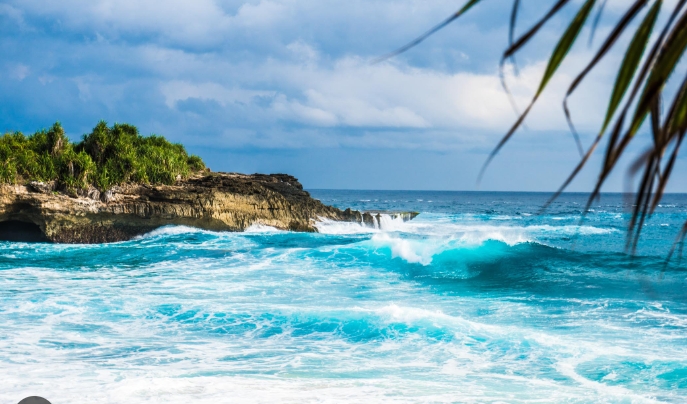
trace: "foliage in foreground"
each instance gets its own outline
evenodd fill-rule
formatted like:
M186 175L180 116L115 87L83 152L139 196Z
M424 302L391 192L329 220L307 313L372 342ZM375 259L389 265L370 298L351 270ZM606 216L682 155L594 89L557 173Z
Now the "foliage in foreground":
M646 121L651 131L651 141L646 150L630 167L629 174L633 176L642 171L628 230L628 247L635 249L646 217L651 215L661 200L687 130L687 77L683 70L678 82L677 92L664 107L663 103L666 84L674 75L687 48L687 0L671 2L660 0L628 0L623 3L624 13L604 40L593 58L571 83L563 102L563 108L582 155L580 162L549 203L563 191L585 165L606 133L609 137L599 177L587 205L587 210L598 195L602 186ZM513 0L510 19L509 44L501 59L501 70L507 61L514 61L514 56L534 37L547 22L568 4L576 8L576 13L561 35L550 57L540 84L529 105L498 144L487 160L481 172L523 123L525 118L571 49L585 25L590 22L592 37L607 0L552 0L551 5L540 20L518 37L514 35L521 0ZM587 76L617 43L625 31L632 36L624 52L624 57L618 68L615 82L604 119L593 143L585 153L574 129L567 105L567 99ZM444 21L410 43L382 59L404 52L454 21L482 0L468 0L460 9ZM658 16L662 11L666 11L665 19L657 26ZM687 222L680 233L683 241L687 232ZM507 89L502 73L503 87ZM597 10L595 17L593 11L596 6Z
M105 191L116 185L127 183L166 184L173 184L178 176L185 177L192 173L206 169L203 161L197 156L189 156L182 145L171 143L161 136L141 136L135 126L124 124L115 124L109 128L105 122L101 121L90 134L85 135L80 143L70 142L60 124L56 123L48 130L43 130L27 136L19 132L7 133L0 137L0 183L20 184L36 181L46 182L55 181L58 188L70 192L86 189L93 185L101 191Z

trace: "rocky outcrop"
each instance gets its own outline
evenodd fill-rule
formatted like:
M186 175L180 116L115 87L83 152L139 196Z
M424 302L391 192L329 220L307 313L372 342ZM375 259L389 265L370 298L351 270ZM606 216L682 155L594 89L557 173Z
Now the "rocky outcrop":
M63 243L97 243L127 240L164 225L183 225L218 231L241 231L254 224L268 225L279 229L310 232L317 231L313 223L319 218L363 222L362 213L349 210L343 211L312 199L295 177L287 175L252 175L217 173L208 173L180 181L173 185L126 185L101 193L94 190L86 190L80 195L70 196L56 192L53 184L31 183L26 186L16 185L0 185L0 224L0 239L3 233L11 235L35 233L36 226L46 240Z
M404 211L367 211L362 213L362 223L367 226L379 229L383 228L385 219L395 220L400 219L405 222L414 219L420 212Z
M214 231L242 231L255 223L286 230L316 232L315 220L324 219L372 224L373 216L348 209L344 211L324 204L310 197L296 178L285 174L265 175L248 175L228 173L207 173L179 181L174 185L126 185L101 193L93 189L72 196L57 192L53 184L33 183L26 185L0 185L0 225L0 234L5 229L15 235L23 232L52 242L71 243L101 243L127 240L165 225L186 225Z

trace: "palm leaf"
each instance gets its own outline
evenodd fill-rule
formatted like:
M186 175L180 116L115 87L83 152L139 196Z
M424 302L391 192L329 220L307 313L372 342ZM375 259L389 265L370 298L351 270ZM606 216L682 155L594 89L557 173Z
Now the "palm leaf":
M568 27L556 46L549 60L545 71L537 91L529 105L509 131L500 141L488 157L481 170L478 179L479 183L488 165L498 152L520 126L558 68L567 55L578 36L592 9L596 0L587 0L580 9ZM504 53L504 58L506 58L507 53ZM545 18L550 18L548 14Z
M621 135L624 121L629 109L647 77L650 73L656 58L659 53L665 38L669 34L672 24L687 1L687 0L680 0L671 14L662 31L648 55L636 80L631 93L625 103L625 106L617 119L609 141L599 178L589 198L585 210L589 209L593 200L598 196L601 188L610 174L618 160L633 137L629 136Z
M603 0L601 4L600 4L595 18L593 22L590 34L589 41L589 46L591 46L593 41L594 36L604 10L607 2L607 0Z
M654 4L643 20L636 32L626 52L617 77L614 86L605 117L600 133L604 132L616 111L632 80L636 72L652 31L662 3L662 1L658 0Z
M628 10L611 32L593 59L575 79L569 88L564 99L563 106L567 121L573 133L576 133L567 104L568 97L572 94L587 75L610 50L633 19L646 4L649 0L637 0ZM610 120L625 91L629 85L638 65L645 46L648 39L648 35L638 39L637 37L642 35L636 35L627 51L621 72L616 80L616 84L607 115L607 120ZM645 19L637 33L644 32L648 25L652 26L661 4L661 0L659 0L654 5ZM604 127L600 132L602 135L605 131L605 124ZM650 26L648 32L651 32Z
M508 41L509 47L513 45L514 35L516 25L517 21L517 17L520 5L520 0L514 0L510 18L509 31L509 37ZM510 59L515 71L517 76L517 66L515 60L515 55L511 55Z
M564 99L563 106L566 119L570 129L574 136L577 143L578 149L582 156L582 147L579 138L572 121L570 112L567 103L569 97L586 76L607 53L612 47L625 29L642 7L646 4L647 0L637 0L631 8L626 13L620 21L615 27L593 59L582 72L578 75L569 88ZM606 1L604 1L598 14L600 14Z
M630 176L642 173L635 197L635 202L628 228L627 248L635 250L644 221L651 215L661 199L674 167L683 140L687 132L687 77L685 77L665 116L661 112L661 100L666 86L687 49L687 11L683 11L687 0L678 0L660 32L655 38L649 52L645 55L663 5L663 0L627 0L624 16L615 25L593 58L572 82L563 101L564 113L582 156L580 161L558 190L546 204L544 209L563 192L585 165L598 147L602 138L614 120L598 178L586 204L585 213L589 210L591 204L600 194L601 188L648 116L651 124L651 146L629 167ZM619 66L600 131L589 149L584 153L567 104L568 99L589 74L610 51L627 29L635 31ZM573 19L563 32L550 56L539 85L530 103L489 155L478 176L479 183L490 162L520 126L569 53L596 4L596 0L586 0L579 6ZM571 0L556 0L548 12L523 34L515 39L515 30L521 0L514 0L511 11L507 47L502 54L500 72L502 84L515 108L512 96L505 82L504 67L508 59L515 66L515 55ZM450 23L480 1L472 0L447 19L407 45L379 59L384 59L406 51ZM590 31L590 46L607 0L601 0ZM649 2L651 7L636 28L631 23ZM687 234L686 222L669 256L673 253L678 242L682 244ZM663 159L667 152L669 157L665 163Z
M429 37L449 24L461 16L475 5L482 0L469 0L465 5L445 20L412 41L398 49L392 52L375 59L372 63L378 63L382 61L393 57L405 52L419 44Z
M539 94L542 92L570 50L588 17L594 5L596 0L587 0L581 8L571 23L566 30L556 47L549 61L545 72L537 92Z
M511 45L505 50L501 60L507 59L521 48L543 27L543 25L567 4L570 0L558 0L545 16L541 19L529 30L521 36Z
M663 88L670 77L681 57L687 48L687 14L683 14L680 19L673 28L670 35L666 40L646 82L643 92L638 102L628 134L630 136L634 136L648 114L651 104Z

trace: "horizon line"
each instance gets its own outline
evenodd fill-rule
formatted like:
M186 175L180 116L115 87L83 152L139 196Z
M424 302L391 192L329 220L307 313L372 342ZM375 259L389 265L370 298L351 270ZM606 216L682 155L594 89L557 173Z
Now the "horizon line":
M448 190L426 189L366 189L344 188L308 188L304 187L303 189L307 191L340 191L389 192L451 192L474 193L519 193L542 194L553 194L557 191L515 191L493 190ZM634 192L608 191L600 192L601 195L615 194L620 195L635 195L637 194ZM568 194L590 194L592 191L566 191L561 193L561 195ZM663 195L687 195L687 192L664 192Z

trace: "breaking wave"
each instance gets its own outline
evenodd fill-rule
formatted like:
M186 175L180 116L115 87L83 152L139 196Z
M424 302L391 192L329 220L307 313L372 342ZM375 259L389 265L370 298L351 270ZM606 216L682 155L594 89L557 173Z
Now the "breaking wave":
M0 366L13 370L0 379L0 402L15 402L38 393L53 402L227 402L371 402L680 402L687 393L687 299L684 263L664 264L665 253L682 221L687 199L669 200L646 227L646 238L635 257L625 253L624 211L609 203L591 213L583 226L576 226L583 197L571 197L548 216L535 215L542 202L532 196L468 193L338 192L331 198L358 209L404 209L424 212L410 222L385 217L377 227L322 221L316 225L320 233L294 233L256 224L242 233L205 231L181 226L163 227L129 242L100 245L69 245L0 243L0 328ZM316 196L328 203L325 192Z

